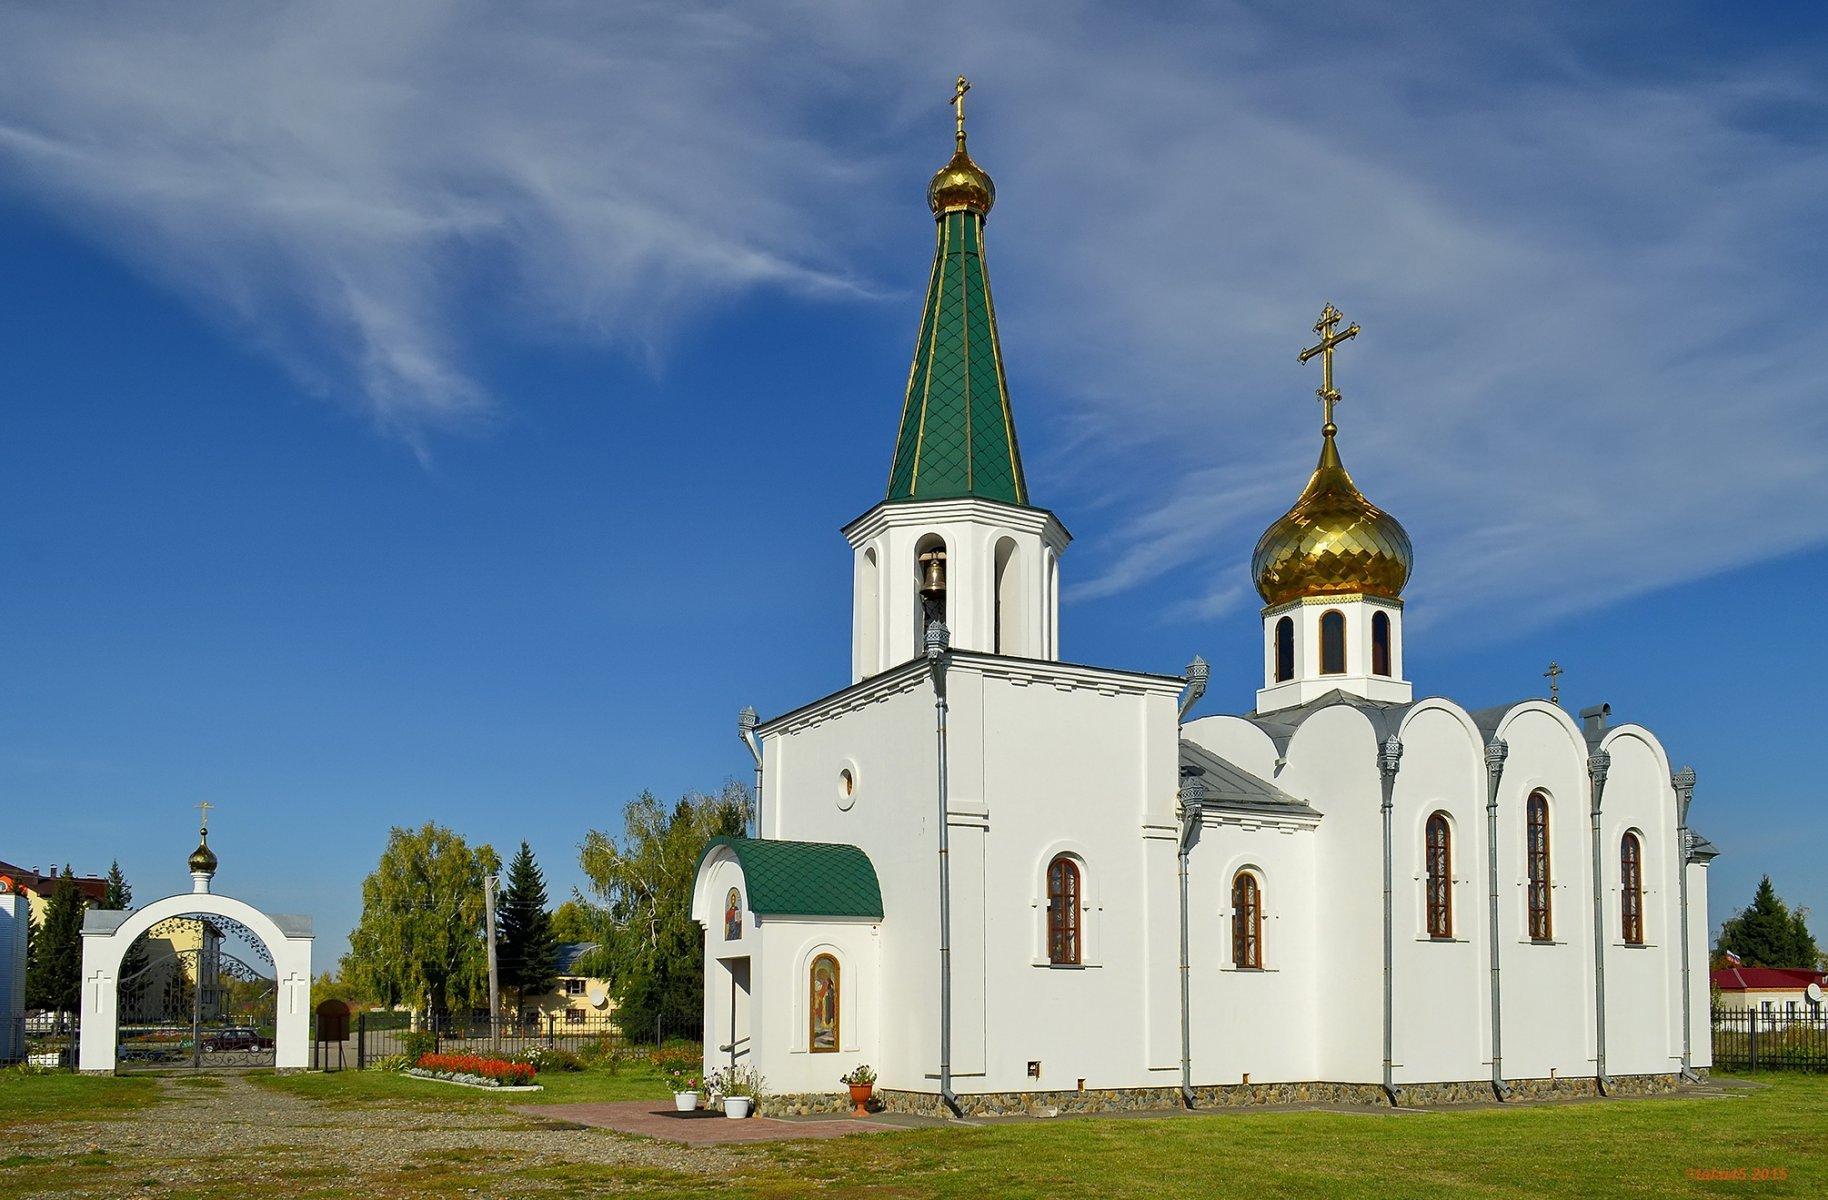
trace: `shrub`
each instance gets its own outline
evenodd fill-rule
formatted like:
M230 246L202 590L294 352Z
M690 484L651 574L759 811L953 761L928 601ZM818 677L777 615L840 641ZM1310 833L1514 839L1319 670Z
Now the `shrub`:
M424 1055L435 1053L437 1046L437 1035L430 1031L421 1030L403 1033L400 1038L401 1052L406 1058L415 1062Z
M384 1071L402 1071L413 1065L414 1060L403 1054L395 1054L381 1057L374 1061L372 1069Z
M703 1063L702 1049L695 1045L687 1044L682 1046L663 1047L652 1052L649 1056L649 1060L655 1070L662 1074L670 1074L676 1070L682 1069L696 1072Z
M578 1054L566 1049L547 1047L533 1049L525 1054L525 1060L541 1072L572 1072L585 1070L585 1062Z

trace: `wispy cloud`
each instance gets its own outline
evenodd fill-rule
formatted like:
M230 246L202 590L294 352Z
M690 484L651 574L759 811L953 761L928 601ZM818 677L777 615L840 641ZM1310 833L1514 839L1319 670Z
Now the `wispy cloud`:
M1418 544L1417 615L1518 609L1541 618L1822 541L1828 529L1828 411L1797 350L1814 336L1828 176L1822 56L1728 57L1702 29L1634 59L1636 16L1427 9L1270 16L1257 6L1208 6L1196 25L1100 6L763 6L402 4L280 7L13 7L0 14L0 167L12 185L267 346L321 392L353 398L387 428L416 441L495 411L463 348L482 325L604 340L656 359L693 314L757 288L845 298L908 271L873 248L911 216L906 158L930 159L937 98L954 70L979 78L973 145L1001 185L990 250L1036 495L1068 513L1099 507L1116 531L1073 555L1081 597L1174 584L1174 619L1203 619L1250 598L1239 582L1255 534L1292 499L1315 455L1314 373L1293 360L1317 308L1330 298L1366 329L1341 362L1346 459L1369 494L1404 520Z

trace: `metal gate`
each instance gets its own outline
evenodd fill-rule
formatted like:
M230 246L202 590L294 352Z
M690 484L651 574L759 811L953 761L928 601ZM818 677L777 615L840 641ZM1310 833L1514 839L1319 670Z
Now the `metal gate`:
M260 938L239 923L216 915L177 916L156 924L131 947L123 961L118 995L119 1015L116 1066L120 1071L273 1067L276 989L271 958ZM226 949L231 939L248 947L253 963Z

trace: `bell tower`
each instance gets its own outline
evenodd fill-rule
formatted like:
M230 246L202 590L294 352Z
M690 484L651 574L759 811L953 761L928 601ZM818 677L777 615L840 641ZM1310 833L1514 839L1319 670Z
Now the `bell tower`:
M1403 676L1402 592L1413 566L1413 549L1402 524L1366 499L1344 467L1338 451L1334 407L1342 399L1333 382L1334 349L1360 332L1356 323L1339 330L1343 315L1328 303L1315 325L1320 342L1300 352L1300 362L1322 359L1323 381L1316 393L1323 406L1322 447L1318 465L1295 505L1264 532L1253 554L1252 572L1263 600L1264 686L1257 692L1257 711L1264 712L1300 704L1337 689L1373 700L1403 703L1412 699L1412 686Z
M1039 659L1058 658L1058 559L1071 537L1053 514L1030 504L1018 446L984 257L984 227L995 198L994 183L967 153L964 108L969 83L961 75L955 85L955 153L931 180L926 197L936 220L936 249L884 500L843 529L854 553L853 680L860 680L924 654L926 625L937 619L946 622L954 649Z

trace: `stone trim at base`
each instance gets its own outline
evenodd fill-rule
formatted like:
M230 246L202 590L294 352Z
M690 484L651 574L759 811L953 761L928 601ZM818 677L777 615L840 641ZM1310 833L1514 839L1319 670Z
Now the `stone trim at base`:
M962 1094L957 1097L966 1116L1049 1115L1177 1109L1182 1107L1179 1087L1138 1088ZM1391 1107L1380 1084L1360 1083L1306 1082L1199 1086L1195 1088L1195 1108L1237 1108L1272 1105L1322 1104ZM1398 1102L1400 1107L1430 1107L1492 1102L1495 1098L1490 1080L1398 1084ZM765 1095L757 1108L760 1115L771 1116L850 1112L852 1108L847 1092ZM1595 1079L1589 1077L1506 1080L1513 1100L1564 1099L1599 1095ZM871 1103L875 1110L931 1116L950 1116L937 1093L876 1089ZM1673 1073L1615 1077L1608 1094L1618 1098L1669 1094L1682 1088L1679 1074Z

